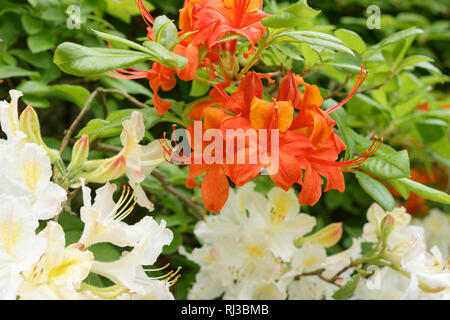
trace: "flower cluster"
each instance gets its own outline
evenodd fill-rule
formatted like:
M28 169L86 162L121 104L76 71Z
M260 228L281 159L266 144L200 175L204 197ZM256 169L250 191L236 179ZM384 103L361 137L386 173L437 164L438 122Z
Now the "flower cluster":
M311 234L316 222L314 217L299 212L300 208L292 191L286 192L277 187L271 189L266 197L253 190L254 186L251 182L235 192L231 191L229 200L218 215L209 216L196 226L195 233L204 245L189 253L182 247L181 252L201 267L188 297L192 299L212 299L220 297L227 299L339 299L342 294L340 288L349 281L357 281L355 288L346 298L363 299L381 298L408 299L437 299L448 298L450 282L450 271L448 262L443 261L438 248L434 247L427 253L423 238L423 229L409 225L410 216L402 207L388 213L374 203L367 213L368 222L364 227L362 238L354 238L351 247L337 254L327 256L326 249L335 245L340 240L343 225L335 223ZM369 244L371 248L367 253L361 249Z
M179 20L180 30L178 34L178 38L173 45L173 52L186 58L188 62L184 68L177 70L163 65L157 62L153 63L152 67L149 71L133 68L116 70L109 74L113 77L131 79L147 78L154 93L154 105L159 114L164 114L170 109L171 103L163 100L158 94L159 89L166 91L172 90L176 83L175 74L182 80L189 81L194 79L198 68L206 68L211 78L216 78L215 70L221 70L220 76L232 80L238 67L237 61L234 56L237 49L237 39L224 41L228 36L238 35L247 39L250 43L250 47L245 55L254 53L255 44L264 34L266 28L261 25L260 20L268 15L262 12L262 0L187 0L180 11ZM155 29L161 27L146 9L142 0L135 0L147 25L147 38L151 41L156 41Z
M313 234L309 234L316 224L316 218L299 212L300 207L292 190L286 192L277 187L271 189L266 198L261 194L253 190L254 184L250 183L235 192L231 190L229 200L219 215L208 216L204 221L198 223L194 232L205 244L191 253L181 250L190 259L200 265L201 269L189 294L190 299L213 299L221 296L225 299L287 299L290 283L295 282L289 292L289 298L296 297L295 288L297 279L311 271L327 266L326 275L333 275L336 271L350 263L350 259L359 253L359 242L355 240L353 248L338 254L327 257L325 249L335 245L342 235L342 224L334 223ZM338 286L329 283L325 283L311 292L301 289L305 297L310 294L309 298L333 292ZM337 281L343 283L348 277L348 271Z
M367 215L368 222L364 227L362 237L364 241L377 244L373 254L369 259L375 259L375 263L367 269L371 275L362 281L355 293L355 298L360 299L441 299L448 300L450 296L450 260L443 259L442 254L437 246L433 246L428 252L425 240L424 229L417 226L410 225L411 217L404 208L397 208L390 212L385 212L378 204L373 204L369 209Z
M53 174L50 154L55 155L52 150L30 141L42 141L39 135L30 126L29 116L35 114L30 106L18 117L18 100L22 94L18 91L10 90L11 102L0 101L0 117L2 129L7 136L7 140L0 140L0 162L2 163L0 191L0 299L136 299L174 299L168 288L177 278L177 272L169 272L165 277L155 278L149 277L145 271L154 271L143 267L154 264L164 245L168 245L172 241L173 235L163 221L159 224L152 218L147 216L133 226L122 222L132 211L135 204L135 194L130 187L125 187L117 204L112 200L116 186L108 183L96 190L95 201L91 203L91 190L83 185L83 203L80 216L85 225L80 239L75 243L66 246L65 234L61 225L54 221L48 221L45 228L37 233L40 220L48 220L58 215L62 209L62 204L67 198L66 190L50 180ZM132 248L122 252L120 259L110 262L97 261L88 247L100 242L108 242L119 247ZM111 280L115 284L105 288L98 288L83 282L91 272Z
M324 192L334 189L343 192L345 188L342 168L361 166L365 160L375 153L380 145L375 142L365 153L351 161L337 162L339 154L347 148L333 129L336 123L328 114L336 108L324 111L320 108L323 99L317 86L307 84L301 77L290 72L284 77L280 84L277 98L270 102L263 99L263 85L259 75L250 71L239 84L235 92L229 95L219 87L212 89L208 100L199 102L191 111L190 117L195 120L203 119L203 130L215 129L220 133L214 143L222 146L223 154L213 163L199 162L195 161L211 146L205 143L201 145L192 144L190 172L186 185L189 189L199 184L193 179L205 173L201 188L203 201L207 209L218 213L227 200L229 187L228 177L238 188L258 176L264 168L275 184L287 192L296 183L303 185L297 201L301 204L314 205L321 197L322 192L323 176L327 181ZM229 149L228 130L245 137L252 130L257 133L243 144L233 143ZM195 136L195 124L188 126L191 136ZM361 66L360 82L364 80L365 72ZM266 148L261 148L263 139L269 141ZM237 160L241 156L247 160L241 165ZM255 155L256 160L252 162L250 158ZM227 161L231 155L233 161ZM303 93L298 87L303 86Z

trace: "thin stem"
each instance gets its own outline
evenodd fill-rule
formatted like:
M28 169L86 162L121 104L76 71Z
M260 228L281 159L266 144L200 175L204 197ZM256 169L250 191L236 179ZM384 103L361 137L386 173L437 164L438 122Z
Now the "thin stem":
M72 135L74 131L89 110L94 100L98 94L117 94L121 95L131 102L137 106L141 108L149 108L150 106L137 100L137 99L130 95L120 90L116 89L107 89L99 87L94 90L88 98L82 109L67 131L62 141L61 146L59 151L61 155L67 146ZM103 103L107 103L104 100Z
M270 44L270 43L269 39L266 39L258 48L255 54L249 62L240 72L237 76L236 78L237 80L241 80L247 73L250 69L259 59L262 53Z

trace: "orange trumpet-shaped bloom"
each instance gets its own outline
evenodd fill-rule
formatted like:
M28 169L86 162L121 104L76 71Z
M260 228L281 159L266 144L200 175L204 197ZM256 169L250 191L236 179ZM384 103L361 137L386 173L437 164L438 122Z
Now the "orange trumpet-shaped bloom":
M205 43L208 48L215 46L223 38L229 34L235 34L240 35L248 39L251 45L248 53L252 54L254 50L254 45L263 35L266 29L260 22L262 18L270 15L261 12L262 6L262 0L205 0L201 8L195 5L198 1L191 6L200 10L191 10L191 17L193 17L192 13L195 12L195 19L183 19L185 25L189 25L188 20L197 32L195 38L197 43Z
M263 94L263 86L260 77L257 73L252 71L247 74L240 82L235 92L230 95L227 94L221 86L217 86L210 91L209 98L208 100L197 103L190 112L189 117L194 120L200 120L205 109L212 106L216 106L221 107L231 112L236 115L241 115L245 117L248 117L250 113L250 108L253 98L256 97L262 100Z

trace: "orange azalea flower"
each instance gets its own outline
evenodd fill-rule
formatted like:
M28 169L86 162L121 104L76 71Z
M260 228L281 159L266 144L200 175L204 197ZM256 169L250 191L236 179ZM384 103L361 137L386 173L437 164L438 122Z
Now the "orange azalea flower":
M186 182L186 187L193 188L200 184L194 179L205 173L205 175L201 184L201 191L202 199L206 209L216 212L219 212L225 204L228 198L229 190L229 184L226 172L226 166L222 163L205 164L202 160L198 165L195 160L202 155L208 144L202 141L201 146L196 145L195 138L191 143L193 150L191 157L192 163L189 168L189 175ZM214 129L218 129L221 122L229 117L222 109L210 108L205 110L204 117L203 130ZM195 136L194 125L191 124L187 129L191 134L191 138ZM221 140L220 143L225 144Z
M188 1L184 4L192 7L185 11L190 12L191 19L183 18L184 25L193 24L193 30L199 31L195 34L195 41L198 43L205 43L208 48L212 48L213 46L217 45L219 41L229 34L235 34L240 35L248 39L251 45L247 54L252 54L254 51L254 46L257 40L261 38L265 32L266 28L260 24L261 19L270 15L261 12L262 6L262 0L213 0L197 1ZM195 19L193 14L195 12Z
M199 102L194 106L189 115L190 118L194 120L201 120L204 110L209 107L214 106L219 106L231 112L236 115L241 115L245 117L249 116L251 103L254 97L262 99L263 95L263 86L259 78L258 74L252 71L247 74L241 81L233 94L229 95L221 88L229 85L227 83L221 86L217 86L210 91L209 100Z

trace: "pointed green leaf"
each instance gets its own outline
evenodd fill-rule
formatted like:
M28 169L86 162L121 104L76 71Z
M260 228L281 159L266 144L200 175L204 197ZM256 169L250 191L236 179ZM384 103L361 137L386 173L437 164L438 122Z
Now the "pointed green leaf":
M126 67L148 60L151 56L145 53L128 50L124 50L104 48L89 48L74 43L64 42L58 46L55 52L53 60L56 65L63 71L69 74L80 76L86 76L97 75L118 68Z
M395 199L386 187L380 182L374 179L366 174L358 171L354 173L356 177L363 190L387 211L393 211L395 204Z
M406 150L401 151L382 156L374 157L367 159L363 166L363 170L383 179L392 179L410 177L410 166L408 154Z

